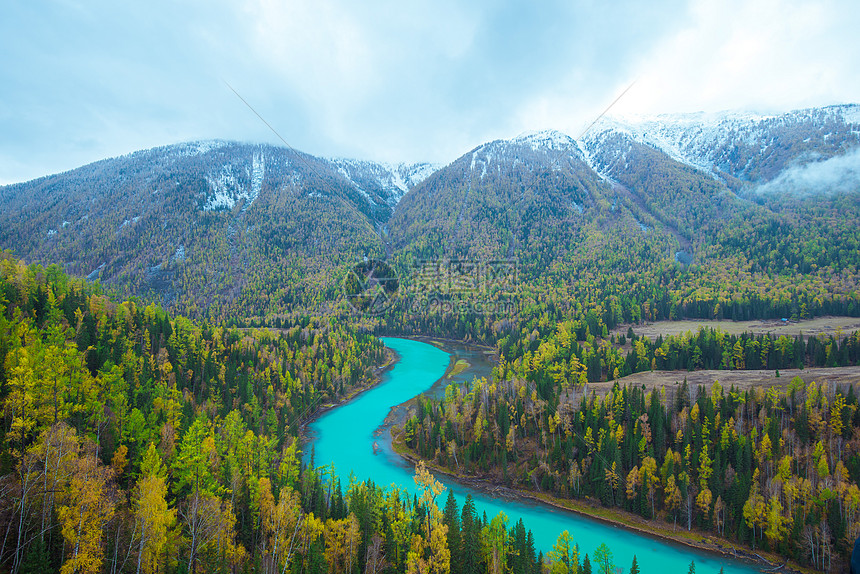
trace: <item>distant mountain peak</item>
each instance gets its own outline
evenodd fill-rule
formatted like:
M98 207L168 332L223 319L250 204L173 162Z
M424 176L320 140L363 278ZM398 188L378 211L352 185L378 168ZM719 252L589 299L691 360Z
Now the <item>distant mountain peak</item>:
M601 118L583 139L583 147L592 152L607 145L608 140L619 136L660 150L673 159L707 173L721 181L734 180L733 189L764 183L775 179L787 170L813 162L844 155L860 145L860 104L843 104L816 108L801 109L779 114L763 114L745 111L705 112L637 116L630 115Z
M332 158L327 161L336 168L338 172L352 184L366 200L376 205L384 204L393 208L408 191L423 181L433 173L439 169L438 165L427 163L399 163L395 164L345 158Z

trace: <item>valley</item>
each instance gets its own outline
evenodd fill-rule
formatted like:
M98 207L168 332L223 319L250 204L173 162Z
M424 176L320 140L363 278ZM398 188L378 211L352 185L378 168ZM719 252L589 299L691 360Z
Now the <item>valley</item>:
M857 107L849 104L774 115L682 115L633 120L604 118L579 140L551 129L483 143L445 165L321 158L286 147L223 141L180 143L107 159L60 174L0 187L0 493L0 572L84 571L145 572L242 571L478 574L484 572L573 574L634 566L748 572L752 566L571 515L560 506L638 529L767 556L771 568L836 572L845 565L860 524L860 182L845 169L834 179L811 177L850 162L860 142ZM394 450L382 422L396 423Z

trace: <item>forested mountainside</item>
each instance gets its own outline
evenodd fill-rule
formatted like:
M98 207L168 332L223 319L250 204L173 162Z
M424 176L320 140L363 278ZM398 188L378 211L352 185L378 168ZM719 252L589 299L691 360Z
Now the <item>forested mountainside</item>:
M544 563L572 568L568 550L542 560L525 525L478 517L471 506L438 508L432 476L419 469L421 499L365 482L342 486L320 469L301 467L296 438L299 425L324 402L335 402L371 381L386 352L374 334L418 334L483 342L493 347L499 363L491 378L449 390L442 401L420 400L403 434L409 447L437 464L562 497L583 496L652 518L684 523L824 569L844 559L848 538L856 535L860 454L856 389L792 381L769 389L669 389L651 391L619 385L606 396L586 395L587 384L648 370L747 369L858 365L860 344L857 332L818 336L733 335L710 329L653 340L609 333L623 323L685 318L806 318L828 314L860 316L860 194L854 166L858 127L853 106L724 123L674 119L658 127L600 124L580 142L553 131L483 144L444 168L319 159L285 148L220 142L179 144L108 160L0 190L0 259L0 398L3 402L0 565L14 572L274 570L473 573L508 564L514 572L537 574ZM368 271L388 272L386 304L369 309L345 286L378 288Z
M418 180L426 166L383 166L324 160L282 148L221 142L201 142L158 148L103 161L62 174L0 188L0 244L29 261L62 264L70 273L103 283L125 296L139 295L192 315L222 318L243 309L252 314L335 299L340 287L331 274L353 263L361 255L381 257L385 251L375 226L389 217L392 202Z
M513 263L518 280L483 296L513 300L519 310L552 301L552 312L564 318L581 318L584 309L594 311L606 325L643 318L800 316L827 313L858 314L856 273L860 248L860 194L851 171L835 185L832 178L809 190L809 183L832 159L851 163L859 134L855 105L796 112L776 117L667 118L639 124L600 123L579 142L557 132L542 132L484 144L439 170L425 164L390 166L352 160L324 160L283 148L216 142L177 145L140 152L30 182L0 188L0 245L28 261L62 264L70 273L99 281L122 296L139 295L192 316L234 320L251 318L271 324L276 316L297 312L351 311L343 296L343 283L353 266L366 259L386 259L407 288L418 263L441 259ZM379 329L396 330L439 323L425 312L404 317L415 306L404 296L376 324ZM467 312L456 321L472 325L459 335L494 342L500 334L499 325ZM789 184L801 178L806 184L802 194ZM819 170L788 177L799 169ZM702 150L722 148L707 157Z

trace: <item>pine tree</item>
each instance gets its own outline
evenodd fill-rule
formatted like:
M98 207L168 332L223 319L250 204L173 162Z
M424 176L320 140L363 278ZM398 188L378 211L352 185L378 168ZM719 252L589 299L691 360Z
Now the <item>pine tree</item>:
M640 571L635 553L633 559L629 572L629 574L638 574L641 572Z
M452 491L449 491L443 514L443 522L447 527L447 540L451 558L451 574L460 574L461 564L462 559L461 552L461 544L460 521L458 515L458 507Z
M480 532L480 525L477 518L475 510L474 501L471 495L467 495L461 514L461 547L462 557L460 574L478 574L479 568L478 560L481 551Z
M42 574L52 571L49 554L43 539L37 536L25 554L19 570L20 574Z
M582 566L582 574L593 574L592 571L592 566L588 555L586 552L585 557Z

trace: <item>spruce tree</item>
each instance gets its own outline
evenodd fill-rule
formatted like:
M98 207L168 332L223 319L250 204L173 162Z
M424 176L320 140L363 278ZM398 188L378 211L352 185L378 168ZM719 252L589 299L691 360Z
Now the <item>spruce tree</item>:
M476 514L473 500L471 495L467 495L461 514L461 563L460 574L478 574L479 565L478 561L481 553L480 538L480 534L481 526Z
M451 490L449 489L443 515L443 523L448 527L447 538L448 546L450 553L450 574L460 574L462 558L461 553L461 533L460 520L458 516L458 507Z
M592 568L590 560L588 554L586 553L582 566L582 574L592 574Z

